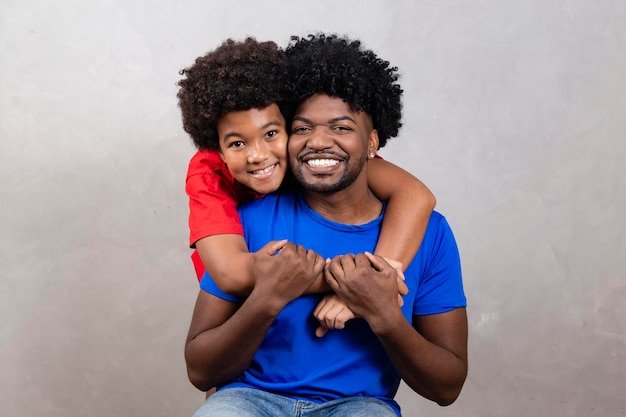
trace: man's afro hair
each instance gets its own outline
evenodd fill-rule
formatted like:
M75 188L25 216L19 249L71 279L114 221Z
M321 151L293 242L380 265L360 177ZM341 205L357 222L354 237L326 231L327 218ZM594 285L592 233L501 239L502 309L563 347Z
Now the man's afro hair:
M301 38L294 35L286 50L289 81L288 86L292 94L293 104L298 104L315 94L325 94L343 99L355 110L367 113L372 119L374 128L378 130L379 146L383 147L388 139L397 135L401 126L402 108L401 98L403 91L397 81L399 76L397 67L390 67L389 62L378 58L374 52L364 49L359 41L342 38L335 35L316 34Z

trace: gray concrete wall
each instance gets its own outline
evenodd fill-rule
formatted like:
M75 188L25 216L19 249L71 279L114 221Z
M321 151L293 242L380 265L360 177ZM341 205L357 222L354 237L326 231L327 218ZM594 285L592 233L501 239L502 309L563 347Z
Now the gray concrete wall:
M438 209L447 216L457 236L463 259L470 325L470 374L460 399L449 408L439 408L401 388L399 399L407 416L562 416L626 416L626 240L626 3L621 0L342 1L151 1L5 0L0 3L0 415L5 416L189 416L204 397L187 382L183 358L183 344L197 289L187 247L185 169L194 148L182 129L175 96L179 70L228 37L254 36L286 44L290 35L320 30L354 35L400 68L405 94L405 123L400 135L381 154L426 181L438 197Z

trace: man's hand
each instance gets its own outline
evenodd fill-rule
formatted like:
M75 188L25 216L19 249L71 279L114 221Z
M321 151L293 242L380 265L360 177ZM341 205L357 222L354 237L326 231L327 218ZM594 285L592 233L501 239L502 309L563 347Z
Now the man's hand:
M322 337L331 329L343 329L348 321L357 317L347 306L343 300L337 294L327 294L316 307L313 313L314 317L320 322L320 326L317 328L315 333L317 337ZM398 297L398 303L400 307L404 305L404 301L402 296L408 294L408 288L404 281L405 279L401 263L397 261L383 257L388 264L395 269L397 275Z
M404 306L404 301L402 297L408 294L408 287L405 282L405 278L403 270L403 266L401 262L397 261L384 257L383 258L386 262L396 270L397 275L398 287L398 302L400 306Z
M288 303L302 295L313 283L318 276L323 270L325 262L323 258L312 250L306 250L303 246L294 244L285 240L271 241L254 254L254 263L255 285L253 292L260 294L279 311Z
M325 266L325 277L330 287L346 304L349 309L357 316L368 320L378 318L394 308L398 310L398 280L396 270L380 256L365 253L356 255L350 254L336 257Z

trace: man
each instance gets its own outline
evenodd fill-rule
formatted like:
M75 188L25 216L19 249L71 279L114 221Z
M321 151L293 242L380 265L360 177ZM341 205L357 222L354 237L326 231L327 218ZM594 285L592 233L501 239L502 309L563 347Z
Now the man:
M240 212L248 246L255 254L255 287L246 299L221 292L208 275L203 279L187 340L186 357L190 381L200 389L219 388L193 416L274 416L278 415L337 416L400 416L399 406L393 399L401 378L416 392L444 406L453 402L459 394L467 373L467 323L458 252L452 233L442 215L433 213L420 250L404 273L409 291L400 308L395 270L381 258L370 254L376 243L385 206L367 187L367 161L400 129L401 95L396 69L357 43L331 36L318 35L292 41L286 52L293 79L291 87L297 103L288 146L291 167L303 191L273 194L242 207ZM343 330L333 330L321 338L314 335L317 323L312 314L321 296L305 293L323 269L328 285L358 318L349 321ZM279 239L290 240L277 254Z

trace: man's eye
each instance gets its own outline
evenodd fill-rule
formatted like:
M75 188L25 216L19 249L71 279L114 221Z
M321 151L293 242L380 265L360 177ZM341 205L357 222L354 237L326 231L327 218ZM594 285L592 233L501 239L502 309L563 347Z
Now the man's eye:
M339 131L351 131L351 128L350 128L346 126L336 126L332 129Z
M309 127L303 126L297 126L292 129L292 133L303 133L311 129L307 128Z

